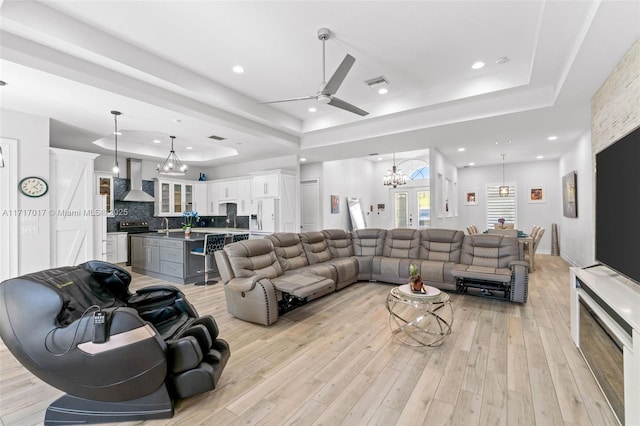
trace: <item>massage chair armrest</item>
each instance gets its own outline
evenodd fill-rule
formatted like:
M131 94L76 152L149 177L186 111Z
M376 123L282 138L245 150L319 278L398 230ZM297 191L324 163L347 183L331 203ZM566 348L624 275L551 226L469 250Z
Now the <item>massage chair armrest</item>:
M168 343L168 363L170 371L175 374L196 368L203 361L203 353L197 338L191 335L189 335Z
M255 275L253 276L244 278L240 278L236 277L227 282L226 286L230 289L240 292L248 292L254 289L257 283L258 282L263 279L269 279L263 275Z
M510 263L509 261L508 267L513 270L514 270L516 266L521 266L526 268L528 273L529 265L527 262L523 261L511 261Z
M137 398L150 393L162 385L166 377L166 345L157 332L152 326L140 318L135 310L130 308L112 308L103 310L107 315L107 340L103 343L92 342L94 330L94 316L90 314L62 328L55 329L47 335L44 348L37 355L39 370L37 375L46 382L68 393L90 399L113 401Z

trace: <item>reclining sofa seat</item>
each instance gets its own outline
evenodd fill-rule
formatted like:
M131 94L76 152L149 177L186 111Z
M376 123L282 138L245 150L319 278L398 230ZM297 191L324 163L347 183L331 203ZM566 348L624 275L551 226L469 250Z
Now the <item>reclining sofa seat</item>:
M459 264L455 265L451 273L456 279L458 289L464 292L466 283L495 283L505 289L505 297L511 301L523 303L527 301L528 291L528 263L519 260L519 250L517 238L493 234L478 234L464 236Z
M7 280L0 285L0 335L10 351L27 369L47 383L67 393L50 405L45 416L45 424L90 423L166 418L173 416L173 401L214 389L230 354L228 344L219 338L216 323L211 316L198 317L193 307L176 287L156 286L140 290L133 295L127 290L132 278L126 270L106 262L92 261L77 266L55 268ZM99 310L106 315L106 343L94 342L94 313ZM164 336L155 327L155 322L166 327Z
M329 265L335 269L337 275L335 279L336 289L341 289L357 281L358 273L358 262L351 257L353 253L351 234L343 230L334 229L324 231L303 233L299 234L304 250L310 265L315 265L322 264Z
M425 229L420 232L420 247L419 262L417 262L422 279L425 284L445 290L456 290L456 281L452 273L455 264L460 263L461 249L464 236L463 231L446 229Z
M398 284L408 283L409 278L409 267L411 263L416 263L419 258L420 248L420 231L415 229L401 228L387 230L385 237L381 256L374 256L372 263L372 270L371 279L381 281Z

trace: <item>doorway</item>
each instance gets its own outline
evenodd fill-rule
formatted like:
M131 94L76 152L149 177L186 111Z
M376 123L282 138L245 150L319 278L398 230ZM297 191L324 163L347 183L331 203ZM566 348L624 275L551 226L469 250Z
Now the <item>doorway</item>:
M309 179L301 182L301 224L300 228L301 232L308 232L320 230L320 210L319 205L320 201L319 190L319 179Z
M430 227L430 187L422 186L419 187L396 189L392 191L393 198L394 228L403 228L426 229Z

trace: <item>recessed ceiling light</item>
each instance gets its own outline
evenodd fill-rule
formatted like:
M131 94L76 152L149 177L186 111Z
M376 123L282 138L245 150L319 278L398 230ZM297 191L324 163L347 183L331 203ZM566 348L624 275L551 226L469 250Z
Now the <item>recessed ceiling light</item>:
M458 152L464 152L465 150L465 148L461 147L462 148L458 148Z
M549 140L547 141L554 141L558 139L558 137L554 135L553 136L549 136L547 139Z
M303 162L307 161L307 159L303 157L299 159L301 160L299 161Z
M312 113L317 111L317 108L313 107L309 107L308 110L309 112L313 112Z
M473 162L469 163L469 166L474 166L475 164L476 163Z
M382 157L378 157L377 159L378 161L382 161L384 159Z
M538 159L542 159L545 157L543 155L539 155L535 158Z
M187 146L186 148L187 150L191 150L194 148L190 146Z
M162 143L161 142L160 140L156 139L155 140L154 138L153 143L158 144Z
M378 90L379 95L380 94L386 94L388 93L388 89L385 87L383 87Z
M485 63L481 61L477 61L472 65L472 69L476 70L479 69L483 68L485 65Z
M235 73L240 74L244 73L244 71L245 71L243 67L239 65L237 65L232 68L232 69Z

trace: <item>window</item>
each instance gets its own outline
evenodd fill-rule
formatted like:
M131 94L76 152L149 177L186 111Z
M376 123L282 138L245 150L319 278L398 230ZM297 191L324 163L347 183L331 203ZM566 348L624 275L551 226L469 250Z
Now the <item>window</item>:
M486 186L487 214L487 229L494 228L494 224L498 223L498 219L504 218L506 223L513 223L515 228L517 229L516 217L517 217L516 213L516 185L512 183L506 183L509 187L509 197L499 197L498 189L501 184L491 184Z
M395 200L394 204L395 208L394 223L396 228L401 228L408 227L408 202L407 198L408 194L407 192L396 192L394 196Z

